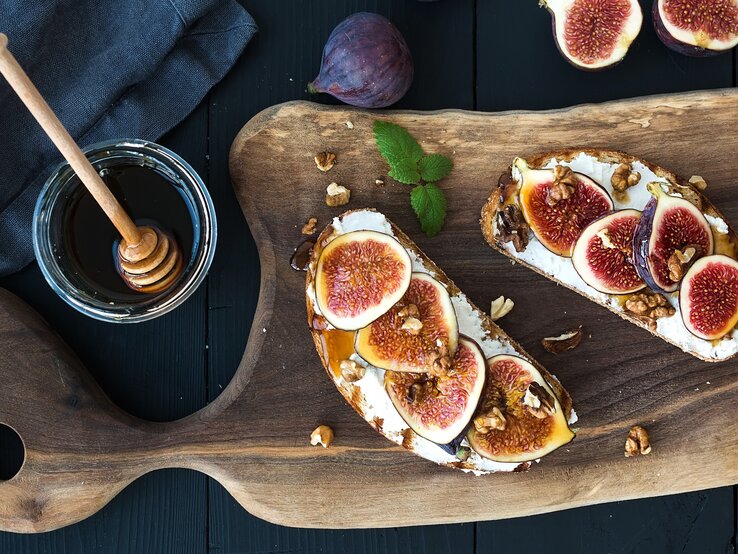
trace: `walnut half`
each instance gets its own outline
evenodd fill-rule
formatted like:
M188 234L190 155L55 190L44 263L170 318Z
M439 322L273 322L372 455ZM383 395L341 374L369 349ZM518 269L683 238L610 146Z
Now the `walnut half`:
M656 330L656 320L663 317L669 317L675 314L676 310L668 302L665 296L659 293L647 292L635 294L626 300L625 305L625 311L636 316L640 320L645 322L651 330Z
M625 457L630 457L638 455L646 455L650 453L652 449L649 440L648 432L641 425L634 425L630 430L625 445Z
M554 181L549 190L546 199L546 203L552 207L561 201L569 198L574 194L577 183L577 179L570 167L558 165L554 167Z
M632 166L629 164L623 163L616 168L611 178L611 185L616 192L622 192L635 185L640 181L641 177L640 173L632 170Z

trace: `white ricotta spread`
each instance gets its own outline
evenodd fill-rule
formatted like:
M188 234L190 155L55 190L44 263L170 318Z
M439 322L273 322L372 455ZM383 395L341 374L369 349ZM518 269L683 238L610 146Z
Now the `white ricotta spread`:
M581 153L570 161L559 161L553 158L542 167L549 169L557 165L569 166L574 171L589 176L609 192L612 198L616 210L630 208L642 211L651 196L646 187L647 183L655 181L667 184L667 180L657 176L648 168L640 162L633 163L633 170L640 173L641 179L636 185L628 189L626 198L619 201L613 193L611 178L613 173L619 164L603 162L585 153ZM501 246L514 258L526 262L571 288L598 302L603 302L617 311L624 311L623 306L617 301L616 297L598 292L583 281L575 270L570 258L561 257L549 251L531 232L528 246L523 252L517 253L512 243L505 243ZM701 339L689 332L683 323L679 308L678 297L675 293L667 296L671 304L676 310L675 315L657 320L657 332L686 350L707 358L718 360L724 359L738 352L738 339L732 333L715 342ZM720 218L706 215L707 220L715 232L723 234L728 233L728 227L725 221ZM520 181L520 174L514 168L513 179Z
M364 377L360 380L353 383L346 382L339 378L337 384L347 398L356 398L355 389L360 391L359 400L364 419L375 427L377 420L382 420L380 430L383 435L397 444L402 445L409 427L396 410L384 388L384 371L380 369L366 364L360 357L353 355L353 360L367 367ZM506 339L491 339L484 329L480 312L472 307L464 293L451 297L457 319L459 332L475 340L481 347L486 358L499 354L512 354L527 358L515 350ZM334 218L332 225L336 233L340 234L361 230L373 230L394 236L390 225L383 214L366 210L351 212L341 219ZM449 454L436 444L412 432L412 450L422 457L440 464L448 465L459 461L453 454ZM495 462L481 457L472 451L466 463L475 468L463 470L479 475L493 472L512 471L521 464ZM412 251L408 250L414 272L424 272L435 276ZM309 289L307 294L313 302L314 310L319 314L313 290ZM569 424L574 423L578 418L572 409ZM466 439L461 444L468 446Z

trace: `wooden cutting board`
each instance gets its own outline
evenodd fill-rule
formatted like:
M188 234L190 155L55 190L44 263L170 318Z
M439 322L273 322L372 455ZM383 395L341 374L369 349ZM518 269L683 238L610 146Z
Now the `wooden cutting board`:
M458 111L377 113L298 102L272 107L253 118L236 138L230 155L234 187L259 249L262 272L261 294L247 350L232 382L216 401L188 418L168 424L137 420L113 406L70 351L36 314L8 293L0 292L0 421L15 428L25 443L26 461L17 477L0 484L0 529L21 532L47 531L90 516L139 475L165 466L199 469L221 482L249 512L273 522L304 527L350 527L395 526L514 517L603 502L703 489L738 483L738 361L710 365L681 352L592 303L508 261L485 245L478 226L479 211L495 180L515 156L580 145L621 149L688 176L699 173L709 182L708 195L732 222L738 222L738 90L728 90L636 99L548 112L467 113ZM305 322L304 274L293 271L287 261L301 237L300 226L313 215L323 227L340 211L323 205L324 188L334 180L352 189L351 208L376 207L402 227L480 307L501 294L514 298L516 307L502 322L504 328L557 376L572 394L580 420L578 438L526 472L476 477L424 461L381 437L346 404L321 367ZM449 214L443 233L429 240L422 234L408 204L408 188L386 178L383 188L374 183L387 173L373 143L371 124L379 116L406 126L428 150L452 156L456 168L442 184L448 196ZM557 357L543 352L539 339L583 323L587 337L577 349ZM628 428L637 422L649 428L654 450L650 456L625 459L623 447ZM320 423L335 428L336 441L328 450L308 446L310 431ZM326 175L316 169L312 156L323 149L337 153L339 163Z

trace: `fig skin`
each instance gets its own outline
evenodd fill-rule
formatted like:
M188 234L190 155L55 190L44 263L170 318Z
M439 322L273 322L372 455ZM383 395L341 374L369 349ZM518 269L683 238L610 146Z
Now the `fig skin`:
M361 12L349 16L336 26L325 45L319 75L307 86L310 93L322 92L327 93L348 104L364 108L384 108L396 103L405 95L413 80L414 66L410 50L401 33L387 18L375 13Z
M450 358L455 355L459 338L457 318L449 293L441 283L426 273L413 273L408 289L402 299L385 314L367 326L357 332L355 339L355 351L369 364L384 370L399 372L428 373L432 371L438 348L436 340L445 340ZM404 307L411 304L415 305L420 312L417 317L423 326L416 336L401 329L403 322L397 313ZM426 297L418 296L423 293L435 295L433 301Z
M458 346L451 369L444 376L434 377L424 374L385 372L385 388L393 404L407 424L420 436L438 444L450 444L466 429L475 411L484 387L486 376L486 366L484 356L476 342L468 337L460 336ZM419 399L412 401L408 399L408 391L413 384L433 383L437 384L439 395L427 392ZM456 410L452 420L440 420L443 415L449 416L448 409ZM464 405L452 405L453 400Z
M586 227L577 241L572 256L572 262L575 269L584 282L595 289L606 294L628 294L636 292L644 288L646 284L639 276L632 262L632 245L637 223L641 216L641 212L633 209L625 209L603 216ZM631 230L624 244L614 245L609 249L597 235L603 230L611 229L620 222ZM591 248L597 248L601 256L607 256L616 267L607 269L605 277L599 277L596 272L597 268L591 268ZM612 282L612 278L616 273L625 277L626 283L618 286Z
M702 247L702 255L709 255L713 253L714 243L711 227L700 210L686 199L672 196L665 193L658 182L653 182L646 186L653 196L646 205L635 233L633 241L634 264L640 276L654 292L668 293L675 292L679 287L679 283L671 281L668 277L667 263L669 258L675 249L684 247L690 244L697 244ZM656 244L663 232L664 219L670 210L678 209L693 216L694 223L703 231L699 234L682 239L683 244L673 245L660 255L655 252Z
M467 436L471 448L481 456L494 461L520 463L535 460L544 456L573 440L575 433L570 429L559 399L540 373L532 364L522 358L513 355L501 354L488 359L486 385L477 411L481 414L490 410L492 406L498 407L506 419L505 430L492 429L486 434L479 433L474 426L470 427ZM542 419L537 418L526 410L522 400L531 382L537 382L554 400L555 413Z
M315 289L316 303L323 317L338 330L353 331L365 327L388 311L406 292L410 282L412 271L410 256L402 245L392 236L375 231L354 231L339 236L328 243L322 251L317 263L315 278ZM348 304L354 299L369 303L360 308Z
M680 29L667 21L662 13L663 0L654 0L652 10L652 16L654 27L658 36L662 43L672 50L684 55L695 57L707 57L722 54L731 50L738 44L738 32L734 33L732 39L726 42L714 41L710 38L705 45L701 45L697 44L698 41L691 32L685 29ZM682 40L674 35L679 32L683 33ZM691 40L695 43L686 42Z
M701 339L710 340L720 339L730 332L738 322L738 261L724 255L713 255L703 257L693 264L683 278L679 294L680 310L684 324L690 332ZM710 318L712 321L698 321L699 316Z
M574 246L584 228L596 219L612 211L613 202L606 190L586 175L574 172L578 183L572 197L566 200L562 200L553 207L547 205L542 195L544 191L540 187L546 186L548 191L554 181L554 169L531 169L523 158L516 158L513 163L513 179L520 184L519 198L523 216L537 238L548 250L562 257L571 257ZM570 229L558 229L552 226L546 227L546 218L555 218L554 224L559 223L563 225L562 218L571 223L572 219L563 215L567 209L577 209L577 202L586 206L586 213L581 213L575 220L578 228ZM560 236L566 230L569 235L566 240L554 242L555 238Z
M592 10L596 13L600 13L603 8L603 4L608 4L611 10L616 11L620 7L627 5L628 12L625 17L617 34L612 40L612 49L606 56L591 60L587 60L573 52L570 47L571 38L567 36L567 24L575 24L569 17L573 6L582 9L588 0L541 0L540 5L547 8L552 18L552 26L555 44L563 57L572 65L578 69L589 71L599 71L613 67L620 63L624 58L633 42L637 37L642 27L643 15L639 2L635 0L599 0L598 10ZM592 23L591 19L587 18L586 29L582 31L581 35L590 38L592 31L591 27ZM609 22L614 25L618 22Z

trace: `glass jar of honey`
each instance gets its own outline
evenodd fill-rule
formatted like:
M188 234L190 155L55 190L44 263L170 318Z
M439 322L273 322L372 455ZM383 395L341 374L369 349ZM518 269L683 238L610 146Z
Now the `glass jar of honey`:
M36 204L33 225L34 250L42 273L53 290L67 303L82 313L99 320L120 323L138 322L152 319L170 311L185 301L203 281L213 259L217 236L216 216L211 197L195 170L175 153L155 143L138 140L120 140L93 145L83 151L126 211L137 225L155 224L173 235L182 250L184 269L172 285L162 292L147 294L129 288L117 272L115 249L121 237L67 163L63 163L55 170L45 184Z

